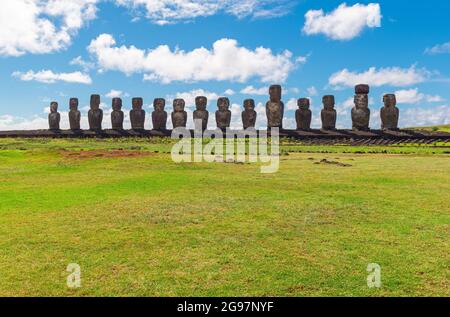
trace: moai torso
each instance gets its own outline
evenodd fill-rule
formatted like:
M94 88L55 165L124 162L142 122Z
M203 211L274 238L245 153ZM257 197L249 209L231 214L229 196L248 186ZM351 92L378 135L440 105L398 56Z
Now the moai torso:
M273 128L275 127L282 128L282 124L284 113L284 105L281 99L282 94L282 90L281 86L277 85L272 85L269 90L270 100L266 104L266 113L268 124L268 128Z
M231 119L231 112L229 109L229 105L230 103L228 98L223 97L218 99L217 103L218 109L215 114L216 118L216 123L218 128L224 130L229 127L230 127Z
M50 106L50 113L48 117L49 125L49 129L52 130L59 130L60 128L60 115L58 112L58 103L56 102L52 102Z
M398 130L399 110L396 106L396 96L393 94L386 94L383 98L384 106L380 111L381 123L382 121L381 128L384 130Z
M187 123L187 112L184 110L185 106L185 101L182 99L175 99L173 102L173 107L174 111L173 111L171 116L172 118L172 122L173 128L186 127Z
M207 106L207 98L203 96L199 96L201 97L196 97L195 104L196 102L196 109L193 114L193 117L194 121L197 120L201 120L201 127L204 132L207 129L209 116L209 112L206 110Z
M152 114L152 118L153 128L155 130L163 131L166 130L167 120L167 112L164 110L165 106L165 100L161 98L158 98L154 100L154 110Z
M297 126L298 131L299 130L310 130L310 128L312 117L312 113L310 109L309 110L310 104L310 100L306 98L302 98L298 100L298 105L299 109L297 110L296 111L296 116L295 114Z
M369 131L370 111L368 105L368 101L369 85L357 85L355 88L355 95L354 99L355 107L353 107L351 112L352 120L352 128L357 131Z
M132 109L130 112L130 117L131 125L133 130L143 130L144 128L146 112L142 109L143 105L143 99L141 98L133 98L132 101Z
M242 116L243 128L245 129L250 128L254 128L256 124L257 114L255 110L255 103L253 99L248 99L244 101L244 111L242 112Z
M81 114L79 110L78 109L79 102L77 98L71 98L69 104L69 110L70 108L69 115L69 119L70 129L73 130L80 130L80 126Z
M117 130L123 130L124 114L122 110L122 102L121 98L113 98L112 103L112 107L113 111L111 113L111 117L112 129Z
M335 103L335 99L333 95L323 96L323 110L321 111L322 129L325 130L335 130L336 128L336 124L337 114L335 109L334 108Z
M93 95L91 96L90 105L90 109L88 113L88 118L90 130L102 130L103 111L100 108L100 95Z

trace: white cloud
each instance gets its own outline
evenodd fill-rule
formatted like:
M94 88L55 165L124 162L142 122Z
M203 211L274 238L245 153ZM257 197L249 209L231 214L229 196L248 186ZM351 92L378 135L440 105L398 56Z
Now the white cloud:
M429 77L430 73L424 69L418 69L414 66L406 69L395 67L381 68L378 70L374 67L369 68L367 71L359 73L349 71L348 69L344 69L331 75L329 79L329 84L333 86L342 86L351 87L355 85L364 83L376 87L385 85L398 86L407 86L423 82Z
M264 87L256 88L253 86L251 85L244 88L240 91L241 94L250 95L268 95L269 88L268 87Z
M308 35L313 35L321 33L334 40L349 40L355 38L362 32L365 27L372 28L381 26L381 19L382 19L380 7L379 3L371 3L367 5L361 4L358 3L350 7L344 3L329 14L325 14L323 10L309 10L305 15L305 24L303 28L303 32Z
M128 97L129 95L128 93L124 93L123 91L111 89L113 90L110 91L106 94L104 95L108 98L115 98Z
M288 13L292 4L287 0L186 0L115 0L116 4L122 6L132 9L135 14L140 15L144 12L145 16L154 24L163 25L191 20L198 17L206 17L221 13L226 13L241 18L250 16L254 18L266 18L282 16Z
M84 71L86 72L96 67L94 63L83 60L81 56L78 56L70 61L70 65L73 65L81 67L83 70Z
M440 96L436 95L430 95L422 93L419 92L418 87L413 89L401 90L395 91L396 99L398 104L415 104L421 102L441 102L445 100Z
M291 100L290 98L286 104L286 110L291 111L297 110L298 108L297 99L293 98L291 98Z
M425 53L431 55L442 54L446 54L450 53L450 42L446 42L448 43L439 44L425 50Z
M73 37L77 32L81 28L89 21L95 18L96 12L96 0L2 0L0 14L0 56L19 56L27 53L40 54L49 53L63 49L70 45Z
M416 108L412 108L400 111L399 124L402 127L434 126L435 125L445 125L450 124L450 106L446 105L436 106L438 107Z
M318 94L317 90L314 86L310 86L312 87L307 88L308 95L311 96L316 96Z
M238 46L237 40L229 39L222 39L215 42L211 50L201 47L188 52L177 49L173 51L166 45L159 46L154 49L146 50L139 49L134 46L123 46L117 47L115 39L110 34L102 34L90 43L88 50L96 60L102 71L111 70L121 71L128 75L136 73L144 73L144 80L157 81L168 83L175 81L185 81L189 82L213 80L223 81L224 80L244 82L249 79L255 77L264 82L284 82L296 65L292 60L292 53L287 50L275 56L270 49L262 47L251 50Z
M231 89L227 89L224 93L224 95L226 95L231 96L235 94L235 91Z
M50 84L62 81L62 82L82 84L91 84L92 80L89 75L80 72L64 73L55 73L50 70L44 70L37 72L31 70L25 73L17 71L12 74L12 76L19 79L23 81L36 81L44 83Z

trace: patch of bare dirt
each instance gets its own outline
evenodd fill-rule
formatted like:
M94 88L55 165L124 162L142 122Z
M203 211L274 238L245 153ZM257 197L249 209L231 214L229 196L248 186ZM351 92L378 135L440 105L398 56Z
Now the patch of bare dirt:
M353 165L336 161L332 161L327 159L323 159L319 162L315 162L314 164L327 164L339 166L344 167L350 167Z
M65 151L61 151L61 153L64 158L79 159L107 158L122 158L126 157L128 158L149 156L153 154L146 151L141 151L119 150L92 150L70 151Z

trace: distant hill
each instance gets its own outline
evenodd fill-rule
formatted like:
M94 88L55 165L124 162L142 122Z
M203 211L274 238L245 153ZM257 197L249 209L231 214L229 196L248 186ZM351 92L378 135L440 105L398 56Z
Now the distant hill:
M441 132L446 132L450 133L450 124L446 124L448 125L433 126L425 127L412 127L406 129L420 130L424 131Z

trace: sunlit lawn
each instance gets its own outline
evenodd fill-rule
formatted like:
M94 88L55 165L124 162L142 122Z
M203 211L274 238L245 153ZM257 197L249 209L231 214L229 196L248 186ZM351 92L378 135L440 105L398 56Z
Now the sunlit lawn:
M365 296L426 295L449 296L450 162L447 148L399 147L371 147L362 148L291 145L282 147L280 171L275 174L260 174L259 164L207 163L172 163L169 141L119 140L32 140L0 139L0 283L0 296L57 295L148 296L265 296L357 295ZM82 287L70 290L66 284L68 263L79 263L82 271ZM370 262L381 265L382 288L368 288L366 268ZM315 164L323 159L352 165L346 167L330 164ZM329 153L300 153L296 152L333 152Z

